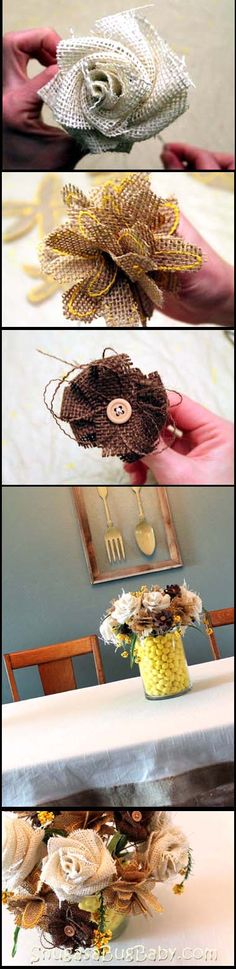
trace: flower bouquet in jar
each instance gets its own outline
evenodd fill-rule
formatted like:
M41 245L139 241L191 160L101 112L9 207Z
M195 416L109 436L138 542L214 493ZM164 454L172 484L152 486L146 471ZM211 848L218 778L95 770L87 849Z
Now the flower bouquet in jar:
M188 626L198 626L201 620L205 623L201 598L195 593L188 589L185 582L180 586L176 584L167 585L164 589L157 585L151 587L143 586L137 591L133 593L122 592L118 599L112 602L100 627L101 636L106 643L112 643L116 649L120 648L123 658L130 656L130 664L138 663L143 682L145 694L148 699L159 699L178 695L187 692L191 687L187 663L183 645L183 636Z
M185 834L177 827L173 826L165 811L116 809L109 811L86 810L3 812L3 901L14 918L15 925L12 956L16 953L18 935L21 931L38 928L42 949L62 950L72 955L84 949L93 949L93 956L106 955L109 951L110 942L121 934L130 915L149 915L163 911L155 892L156 884L171 879L174 893L181 894L192 867L191 851Z

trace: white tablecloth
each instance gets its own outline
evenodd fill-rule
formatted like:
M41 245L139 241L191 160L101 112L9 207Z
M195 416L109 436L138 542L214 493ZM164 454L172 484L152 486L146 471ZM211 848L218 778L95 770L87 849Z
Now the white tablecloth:
M164 912L151 918L139 917L130 919L124 935L111 945L110 955L101 961L101 965L120 966L126 965L155 966L199 966L206 965L233 966L233 811L217 811L183 811L175 812L173 819L176 824L181 826L188 836L192 848L194 861L193 874L187 883L184 894L180 897L174 895L169 884L158 885L157 894L164 908ZM11 955L14 920L4 908L3 925L3 966L29 966L33 965L64 966L68 964L90 966L98 965L98 961L91 957L88 950L73 957L58 950L47 951L42 948L38 931L20 931L16 957L12 960Z
M140 677L56 695L13 703L3 707L3 807L36 805L55 801L80 791L157 780L195 768L233 759L233 659L227 658L190 667L192 690L189 694L164 701L150 702L144 696L142 682Z

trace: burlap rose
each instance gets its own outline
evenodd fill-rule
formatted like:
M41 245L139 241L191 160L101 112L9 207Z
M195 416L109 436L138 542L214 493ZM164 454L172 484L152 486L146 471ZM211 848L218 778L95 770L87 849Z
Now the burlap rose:
M172 876L176 876L179 872L187 866L189 846L185 834L177 827L171 826L165 827L163 831L153 831L150 836L145 857L146 863L149 867L153 877L158 881L162 882Z
M151 611L154 609L156 610L160 609L161 610L169 607L170 603L170 596L164 592L164 590L159 591L152 591L144 594L142 598L142 603L143 607Z
M126 623L129 618L133 615L136 610L137 606L137 598L130 593L125 593L124 591L115 602L112 611L111 616L112 620L116 620L117 623L120 624Z
M86 895L97 893L110 884L116 872L115 863L100 836L94 831L86 829L77 831L65 838L57 836L48 840L48 855L42 866L42 880L52 888L59 900L75 901Z
M188 87L192 84L184 63L168 46L144 17L134 9L98 20L95 25L96 30L86 37L73 37L60 41L57 50L57 61L59 70L55 77L39 90L40 97L49 105L56 119L72 136L80 141L81 147L93 153L103 151L129 151L135 141L142 141L155 135L186 111Z
M42 859L44 852L44 845L42 844L44 836L44 829L35 830L28 821L21 818L12 812L3 812L2 867L2 877L4 887L11 891L24 885L24 881L34 868Z
M112 643L114 646L116 643L116 634L115 629L117 632L117 623L114 623L111 615L107 615L103 621L100 626L100 632L103 639L105 643Z

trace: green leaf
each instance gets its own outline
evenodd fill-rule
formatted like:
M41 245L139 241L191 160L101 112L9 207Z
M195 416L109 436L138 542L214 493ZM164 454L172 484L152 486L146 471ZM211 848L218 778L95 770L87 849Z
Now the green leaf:
M130 666L132 669L134 662L134 649L136 641L136 637L137 638L135 633L133 633L130 644Z
M14 933L13 940L13 946L11 956L12 954L12 958L16 955L17 945L17 941L21 926L16 926Z
M113 836L107 847L111 854L114 855L118 856L123 849L126 845L128 840L125 835L123 835L118 832L116 832Z
M68 832L64 830L60 829L53 829L49 827L50 828L45 829L44 837L43 840L46 845L49 839L49 838L55 835L59 835L64 837L68 837Z
M116 854L118 857L126 846L128 842L126 835L122 834L124 835L121 835L116 848Z

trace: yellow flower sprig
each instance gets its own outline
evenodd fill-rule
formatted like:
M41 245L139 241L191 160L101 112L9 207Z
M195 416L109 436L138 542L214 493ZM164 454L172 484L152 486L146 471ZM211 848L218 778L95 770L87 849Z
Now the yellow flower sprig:
M184 869L180 870L180 873L183 877L181 882L174 885L172 890L174 894L179 895L183 894L185 886L185 883L191 873L192 869L192 856L191 851L189 848L188 855L188 861L187 865Z
M37 817L42 827L52 823L54 821L55 817L54 813L52 812L42 811L38 811L37 813Z
M13 892L9 892L7 889L2 891L2 904L7 904L8 900L10 897L14 897L14 893Z
M205 626L207 632L210 636L213 632L213 629L208 614L205 609L203 617L203 622Z
M110 950L109 944L112 937L112 931L108 930L101 932L98 928L94 933L94 945L95 949L99 955L107 955Z

